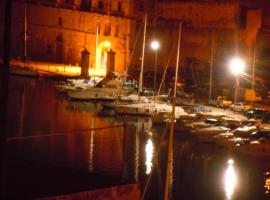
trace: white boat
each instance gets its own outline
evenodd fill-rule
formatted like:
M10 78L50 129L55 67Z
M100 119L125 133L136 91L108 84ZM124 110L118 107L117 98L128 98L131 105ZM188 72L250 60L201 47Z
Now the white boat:
M199 121L186 124L185 127L190 130L194 130L202 128L206 128L211 127L217 124L218 122L218 120L214 118L207 118L207 119L203 121Z
M204 141L209 141L209 138L213 137L213 136L218 134L223 133L230 131L230 128L229 128L222 126L210 126L212 127L201 128L195 129L197 130L193 130L190 132L200 139Z
M115 100L120 94L120 96L129 94L136 89L131 86L126 86L122 87L123 83L123 81L118 79L111 79L113 80L108 80L100 82L97 86L84 90L79 90L69 91L67 92L70 99L85 100Z
M229 132L219 134L212 137L212 140L217 144L221 146L229 147L237 145L237 142L241 143L247 139L250 135L253 132L257 129L256 126L246 126L242 127L239 127L235 129L232 131L227 131Z
M72 79L67 79L66 81L60 82L57 84L55 86L56 89L61 92L66 92L70 90L85 90L95 86L101 81L102 81L103 78L93 77L89 79L84 78Z
M269 127L265 126L266 125L263 126L259 129L254 125L250 126L240 127L228 133L228 135L218 135L213 138L218 145L223 146L230 148L233 148L247 142L248 141L250 141L254 139L258 139L262 138L269 139L270 135L270 131Z
M151 101L145 96L140 96L137 94L132 94L134 93L126 95L121 95L117 96L115 100L113 101L108 101L100 102L103 108L114 109L116 105L120 104L122 105L126 105L134 103L140 103L138 102L144 103L148 103Z
M220 112L215 112L209 111L211 112L198 112L197 114L198 118L204 119L209 118L214 118L218 119L216 118L221 118L227 115L224 114L226 113Z
M146 103L142 102L137 102L139 103L132 103L128 104L122 103L122 104L120 103L115 105L115 110L117 114L121 114L136 115L141 115L150 116L154 114L152 113L157 113L157 107L155 103L151 102Z

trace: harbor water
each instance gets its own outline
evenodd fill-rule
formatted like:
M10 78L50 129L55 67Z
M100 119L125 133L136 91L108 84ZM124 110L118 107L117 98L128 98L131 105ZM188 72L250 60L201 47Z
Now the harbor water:
M69 102L66 97L56 91L54 80L24 78L15 76L10 78L9 90L7 136L5 144L5 156L1 158L2 180L2 186L5 190L8 199L30 199L53 195L65 194L118 184L129 183L139 183L144 199L163 199L167 161L167 149L168 129L165 124L155 124L149 117L143 117L116 115L110 110L103 110L99 102ZM173 159L170 181L170 199L190 199L211 200L232 199L239 200L270 199L270 157L263 157L244 155L230 151L215 144L202 142L185 132L174 132Z

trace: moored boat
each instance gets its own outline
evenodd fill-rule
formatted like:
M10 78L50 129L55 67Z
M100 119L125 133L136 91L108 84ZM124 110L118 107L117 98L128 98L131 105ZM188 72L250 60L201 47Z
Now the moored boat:
M101 81L99 84L94 87L84 90L82 90L68 91L68 95L70 99L85 100L109 100L113 101L114 100L119 96L125 95L129 94L135 90L136 89L132 86L125 86L125 84L122 88L123 82L124 81L117 79L113 79L111 80Z

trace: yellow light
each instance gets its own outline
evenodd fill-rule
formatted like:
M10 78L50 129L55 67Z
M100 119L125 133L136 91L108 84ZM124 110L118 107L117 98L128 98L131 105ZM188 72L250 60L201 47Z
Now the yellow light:
M103 76L107 75L106 74L107 60L107 52L111 49L111 45L112 46L110 41L104 41L99 44L96 51L96 61L95 66L93 70L90 70L90 75Z
M106 69L99 68L93 69L95 68L91 68L87 71L89 71L89 75L92 76L102 76L102 77L106 76Z
M235 58L231 60L229 64L230 70L234 75L238 75L243 74L245 66L245 64L243 60L239 58Z
M109 41L105 41L104 44L104 46L108 48L111 47L111 42Z
M265 189L265 193L269 194L270 188L270 176L269 178L270 173L268 171L264 174L265 176L264 180L265 178L265 183L264 187Z
M269 192L270 188L270 178L267 178L265 181L265 187L267 191L265 192Z
M231 158L229 161L228 159L228 165L226 171L225 170L224 183L225 191L227 199L231 199L232 195L233 195L237 180L236 181L236 176L233 164L234 164L234 162Z

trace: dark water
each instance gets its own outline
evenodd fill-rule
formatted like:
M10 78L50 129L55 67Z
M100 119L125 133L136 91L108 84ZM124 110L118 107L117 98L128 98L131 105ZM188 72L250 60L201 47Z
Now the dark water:
M74 192L116 184L131 182L139 182L143 193L147 180L151 176L145 195L145 199L163 199L165 179L167 147L167 139L162 139L166 129L165 125L153 125L150 118L117 116L110 116L111 112L100 112L100 105L95 103L69 102L54 90L54 81L48 80L40 80L12 77L10 84L8 123L8 139L6 147L6 157L1 158L1 166L4 170L3 176L6 195L9 199L29 199L37 197ZM184 133L175 133L172 175L171 180L171 199L228 199L224 187L224 174L229 167L229 174L236 174L236 182L235 187L231 192L231 199L269 199L267 184L269 184L270 159L245 156L232 153L222 148L212 144L201 143L195 139ZM229 159L234 159L233 171L227 163ZM234 179L229 179L229 186L232 185ZM148 168L150 162L154 167ZM151 171L152 175L146 174ZM151 130L151 134L146 130Z

